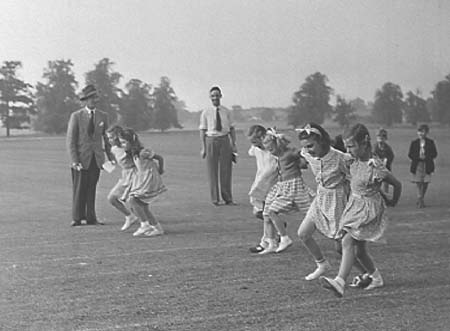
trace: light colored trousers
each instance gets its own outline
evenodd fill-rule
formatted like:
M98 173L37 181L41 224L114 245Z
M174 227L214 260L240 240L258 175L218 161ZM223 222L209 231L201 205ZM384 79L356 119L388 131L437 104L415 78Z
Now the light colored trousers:
M226 202L232 202L232 150L230 140L228 135L217 137L206 137L206 158L210 191L211 199L214 204L220 201L219 192L219 186L222 199Z

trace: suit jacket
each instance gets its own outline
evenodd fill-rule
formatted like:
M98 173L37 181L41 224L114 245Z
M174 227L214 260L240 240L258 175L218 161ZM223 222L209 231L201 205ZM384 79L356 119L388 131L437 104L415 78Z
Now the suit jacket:
M105 151L108 156L108 159L111 159L110 146L106 135L106 131L108 127L108 117L106 113L97 109L95 110L94 133L91 138L88 134L89 115L85 107L72 113L70 117L68 126L66 144L72 163L81 163L84 169L88 169L93 156L98 166L100 169L105 161Z
M417 166L420 160L425 162L425 170L426 174L431 174L435 169L434 160L437 156L437 150L435 144L433 140L425 137L425 148L424 146L425 154L425 159L421 160L420 157L420 139L415 139L417 140L412 141L410 146L408 156L411 160L410 173L416 174Z

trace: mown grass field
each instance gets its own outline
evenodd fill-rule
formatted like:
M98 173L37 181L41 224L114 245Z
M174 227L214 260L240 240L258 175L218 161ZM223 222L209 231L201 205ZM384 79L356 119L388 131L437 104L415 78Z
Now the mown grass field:
M398 207L389 210L391 221L386 245L371 245L370 250L386 281L384 288L370 292L348 289L343 299L338 299L314 282L303 281L303 277L314 268L313 260L298 241L284 253L267 256L254 256L247 249L259 241L262 224L252 217L247 195L255 173L255 161L246 155L248 144L242 132L238 136L239 161L234 169L233 190L238 206L213 207L209 202L204 161L199 158L199 140L197 132L158 134L143 134L142 140L166 158L166 171L164 179L169 191L164 199L155 205L154 211L167 231L167 235L154 238L132 238L131 232L123 233L118 231L124 219L106 202L106 195L119 176L118 172L111 174L102 173L97 192L97 214L107 225L70 228L71 188L70 175L63 137L0 139L0 208L1 212L0 251L0 330L256 330L318 330L450 330L450 133L448 128L431 130L439 150L437 168L427 198L428 209L415 209L415 188L409 181L407 151L410 140L416 137L414 129L398 129L390 131L390 142L396 153L393 172L403 183L404 192ZM320 244L333 265L332 276L337 271L339 261L332 242L317 235ZM289 231L293 239L300 222L300 215L289 216ZM305 178L311 184L311 174L306 170Z

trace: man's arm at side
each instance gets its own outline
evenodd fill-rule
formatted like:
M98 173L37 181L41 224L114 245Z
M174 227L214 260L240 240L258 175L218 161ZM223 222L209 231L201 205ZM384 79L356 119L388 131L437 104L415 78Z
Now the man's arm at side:
M71 157L72 167L73 167L80 164L79 154L78 147L78 142L79 132L78 119L76 115L76 113L72 113L69 120L66 139L66 143L67 149L69 153L70 159Z
M200 153L202 158L205 158L206 156L206 129L200 129L200 133L201 149Z

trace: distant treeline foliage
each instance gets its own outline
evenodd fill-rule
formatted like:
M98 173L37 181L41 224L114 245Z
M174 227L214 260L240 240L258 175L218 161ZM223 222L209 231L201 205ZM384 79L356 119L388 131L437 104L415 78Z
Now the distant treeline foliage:
M450 124L450 75L436 84L430 96L425 99L419 90L414 92L409 91L404 95L399 85L388 82L375 91L374 100L367 102L359 98L348 100L337 94L334 107L330 102L335 90L328 83L327 75L317 72L307 77L299 89L293 93L292 104L289 108L272 108L268 107L244 109L237 104L232 107L236 121L258 120L266 122L283 120L295 128L307 122L323 123L328 118L345 127L362 117L385 126L406 122L415 125L420 122L436 121L445 124ZM20 79L18 72L23 65L20 61L4 61L0 69L0 119L9 137L10 129L30 128L47 133L58 134L66 132L69 114L81 107L76 90L82 86L76 81L72 60L49 61L47 67L43 69L42 81L33 86ZM114 63L105 58L94 64L94 69L85 74L85 84L95 84L99 91L100 97L98 108L108 113L111 121L139 130L155 129L164 131L170 128L183 128L178 118L179 113L183 121L195 121L199 114L187 112L185 103L177 97L168 77L161 77L157 87L134 77L124 85L124 90L118 87L123 75L113 70Z

